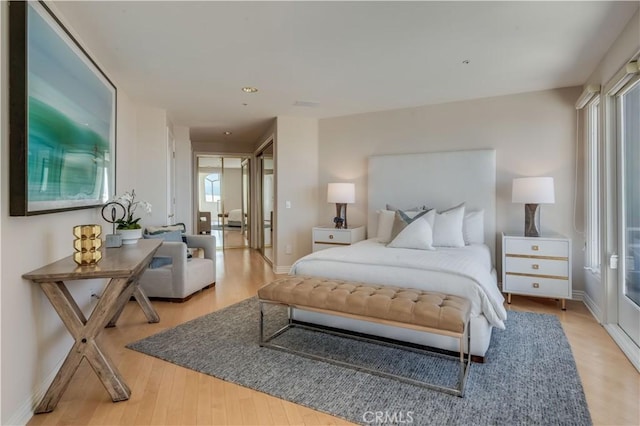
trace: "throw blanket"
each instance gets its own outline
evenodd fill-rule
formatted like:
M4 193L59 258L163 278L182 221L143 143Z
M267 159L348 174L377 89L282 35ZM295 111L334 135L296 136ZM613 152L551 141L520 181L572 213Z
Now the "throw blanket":
M290 273L296 275L313 275L348 280L417 288L423 290L437 291L468 298L472 303L472 314L475 308L486 317L490 324L501 329L505 328L504 321L507 315L503 305L504 298L498 289L491 273L490 255L486 245L473 245L462 248L439 248L435 251L389 248L373 239L345 247L339 247L315 252L298 260L292 267ZM464 279L454 279L460 276Z

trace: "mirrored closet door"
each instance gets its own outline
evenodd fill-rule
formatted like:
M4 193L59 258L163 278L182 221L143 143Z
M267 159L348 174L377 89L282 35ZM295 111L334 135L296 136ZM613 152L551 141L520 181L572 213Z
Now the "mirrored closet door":
M245 195L243 187L243 163L246 158L214 155L198 155L197 160L198 192L198 233L209 233L216 236L216 244L218 248L239 248L248 246L248 235L245 231L247 224L247 213L249 198Z

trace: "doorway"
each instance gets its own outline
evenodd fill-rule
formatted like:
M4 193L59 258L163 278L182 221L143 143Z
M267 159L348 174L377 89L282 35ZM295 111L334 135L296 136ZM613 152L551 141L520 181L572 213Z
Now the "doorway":
M259 201L259 215L260 221L258 228L259 248L263 256L269 263L273 264L273 244L274 214L275 189L274 174L274 153L273 142L269 142L268 144L257 156L260 182Z
M219 249L248 247L248 214L249 202L248 191L245 195L244 172L243 164L249 160L243 157L197 154L198 233L209 233L216 236L216 245Z

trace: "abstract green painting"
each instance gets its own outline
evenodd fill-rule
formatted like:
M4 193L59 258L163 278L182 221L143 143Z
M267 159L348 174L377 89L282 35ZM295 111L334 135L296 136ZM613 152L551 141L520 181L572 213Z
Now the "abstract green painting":
M116 114L116 88L45 5L39 2L10 2L10 97L11 215L30 215L98 206L110 198L114 189ZM22 44L15 40L16 33L23 37Z

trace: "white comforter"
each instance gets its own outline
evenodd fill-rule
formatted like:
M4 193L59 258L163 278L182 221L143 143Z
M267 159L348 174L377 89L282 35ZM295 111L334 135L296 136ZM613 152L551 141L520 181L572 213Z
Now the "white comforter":
M350 246L327 249L313 253L298 260L292 267L290 273L296 275L308 275L378 284L383 284L441 292L467 298L472 302L471 315L484 314L490 324L501 329L505 328L506 311L503 306L504 298L498 289L492 271L491 258L488 246L475 244L461 248L439 248L435 251L389 248L373 239L369 239Z

